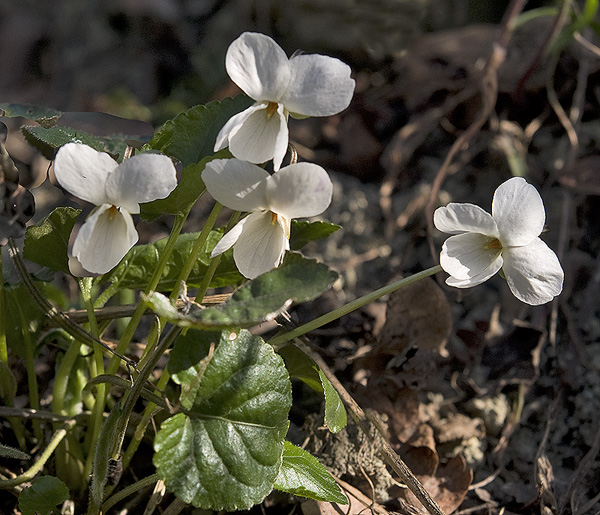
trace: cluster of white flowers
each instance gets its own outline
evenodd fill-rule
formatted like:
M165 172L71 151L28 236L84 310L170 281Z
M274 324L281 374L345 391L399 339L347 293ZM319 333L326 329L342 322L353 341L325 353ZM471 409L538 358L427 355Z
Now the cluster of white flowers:
M288 117L327 116L338 113L348 106L354 91L354 81L350 76L350 68L337 59L319 55L296 55L288 59L284 51L270 38L262 34L245 32L231 44L226 54L226 69L232 80L249 96L256 101L254 105L231 118L219 132L214 149L219 150L228 146L235 159L215 160L207 164L202 176L208 191L218 202L231 209L251 212L219 241L212 253L213 258L234 246L233 256L240 273L251 279L278 266L289 248L290 226L292 218L314 216L322 213L330 204L332 195L332 184L326 171L318 165L309 163L296 163L279 169L289 145ZM274 175L256 165L273 160Z
M326 171L314 163L296 163L280 168L289 144L288 117L327 116L338 113L349 105L355 88L349 67L337 59L319 55L295 55L290 58L269 36L246 32L231 44L226 54L226 69L232 80L255 101L254 105L231 118L217 135L214 151L227 147L235 158L212 160L206 166L202 178L209 193L225 207L250 213L221 239L212 252L212 258L233 247L233 256L240 273L252 279L278 266L289 248L290 226L292 218L319 215L330 205L333 186ZM523 302L534 305L549 302L562 291L563 272L557 257L539 237L545 222L545 212L541 198L536 189L521 178L511 178L495 191L491 215L475 205L452 203L435 211L434 224L440 231L453 234L443 245L440 257L441 267L450 274L446 284L460 288L476 286L501 271L514 295ZM81 228L73 244L72 255L88 272L102 274L115 267L138 239L131 214L139 213L139 203L166 197L176 186L175 169L169 157L152 154L141 154L118 164L109 156L84 145L67 144L58 151L54 167L57 180L69 192L97 206ZM274 173L270 174L258 165L273 160Z

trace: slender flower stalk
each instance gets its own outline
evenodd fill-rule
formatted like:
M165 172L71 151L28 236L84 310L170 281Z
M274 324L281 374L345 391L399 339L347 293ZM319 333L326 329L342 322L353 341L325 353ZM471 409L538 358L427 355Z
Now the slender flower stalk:
M351 312L380 298L412 283L440 272L443 269L438 265L390 284L352 301L295 329L291 331L274 337L268 342L277 349L287 342L325 325Z

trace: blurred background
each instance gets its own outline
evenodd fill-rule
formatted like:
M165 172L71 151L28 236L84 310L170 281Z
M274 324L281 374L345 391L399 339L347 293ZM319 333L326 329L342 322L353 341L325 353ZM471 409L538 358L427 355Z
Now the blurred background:
M228 83L224 65L224 56L229 43L244 31L258 31L272 36L290 54L299 48L308 53L324 53L341 58L355 69L381 69L400 56L420 34L479 22L498 23L506 9L507 0L144 0L56 0L51 2L3 0L0 5L0 102L25 102L39 104L65 111L100 111L159 124L184 108L228 94L223 89Z

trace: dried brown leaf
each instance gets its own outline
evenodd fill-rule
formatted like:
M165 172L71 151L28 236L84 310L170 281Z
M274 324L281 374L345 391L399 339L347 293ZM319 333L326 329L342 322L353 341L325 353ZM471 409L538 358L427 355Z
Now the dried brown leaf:
M386 321L382 330L379 343L373 352L398 356L413 347L422 350L427 350L442 356L446 356L445 346L452 328L452 318L449 304L443 291L432 279L428 278L412 284L391 294L387 304Z

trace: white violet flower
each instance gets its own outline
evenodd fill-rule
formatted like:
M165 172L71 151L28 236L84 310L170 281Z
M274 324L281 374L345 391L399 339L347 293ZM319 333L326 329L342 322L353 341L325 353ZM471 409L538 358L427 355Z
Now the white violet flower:
M246 277L252 279L278 266L282 261L285 251L289 249L290 225L293 218L314 216L320 214L329 206L332 196L333 185L326 171L318 165L310 163L298 163L287 166L272 175L256 165L236 159L211 160L201 175L208 191L218 202L234 210L252 212L239 222L221 239L212 252L211 257L221 254L234 245L233 256L240 273Z
M496 190L493 198L491 215L476 205L465 203L451 203L436 210L434 214L434 224L439 231L455 235L447 239L443 245L440 257L440 265L450 276L445 282L451 286L462 288L478 285L491 277L501 269L511 291L520 300L533 306L549 302L562 291L564 273L554 252L539 238L545 223L545 212L541 197L535 188L520 177L514 177L501 184Z
M263 163L273 159L274 169L278 170L287 151L289 139L287 121L290 114L294 117L327 116L339 113L349 105L354 91L354 80L350 78L350 67L337 59L320 55L295 55L288 59L282 48L271 38L263 34L246 32L230 44L226 56L226 69L231 79L250 97L256 101L254 105L229 119L217 136L214 151L219 150L228 146L234 157L254 163Z
M97 206L91 213L79 230L73 245L72 254L87 271L96 274L103 274L115 267L138 240L138 235L131 215L141 212L139 204L168 196L177 184L176 171L171 159L164 155L150 154L140 154L125 160L120 165L106 153L98 152L85 144L69 143L60 148L54 161L54 173L59 184L66 190L80 199L93 203Z

